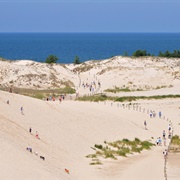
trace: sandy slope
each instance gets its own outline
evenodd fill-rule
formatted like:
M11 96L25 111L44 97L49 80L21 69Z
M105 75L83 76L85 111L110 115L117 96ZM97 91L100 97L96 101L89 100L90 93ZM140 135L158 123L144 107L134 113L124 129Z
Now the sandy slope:
M155 142L156 138L162 135L162 131L167 129L169 123L172 122L174 127L174 133L180 135L180 127L179 123L180 111L180 99L174 99L143 101L138 101L141 111L120 107L121 103L119 104L108 102L95 103L70 101L67 100L61 103L57 102L50 102L35 99L15 94L0 91L0 145L1 149L0 158L0 179L5 180L23 179L40 180L48 179L77 180L117 180L115 179L136 180L146 179L159 180L164 179L164 161L162 153L165 146L155 147L151 150L125 158L121 158L117 161L109 159L103 161L103 165L95 166L89 165L90 159L85 158L85 156L95 152L90 148L97 144L101 144L105 141L115 141L123 138L134 139L136 136L142 140L151 140ZM152 95L175 94L180 94L180 72L179 59L153 58L140 58L114 57L110 59L101 61L90 61L77 66L71 65L49 65L26 60L9 62L7 61L0 61L0 82L1 87L10 87L11 85L15 87L41 89L52 88L63 87L63 82L71 81L80 95L91 94L88 88L82 86L83 82L88 84L97 83L93 87L95 93L103 92L105 89L117 87L122 88L126 87L134 89L143 88L149 91L121 93L111 95L121 96L130 95L143 95L148 96ZM163 115L162 119L149 117L147 110L162 111ZM144 130L143 121L147 121L148 130ZM24 115L20 114L20 106L24 106ZM26 147L32 147L33 153L26 151ZM34 138L37 130L41 139ZM41 155L47 159L43 162L39 157ZM66 168L70 170L70 175L63 170ZM30 126L32 129L32 136L28 131ZM154 90L158 87L164 87L166 88ZM38 156L34 155L34 151L38 152ZM87 68L87 71L82 71L83 68ZM76 71L78 66L81 71ZM98 82L102 84L98 88ZM9 99L10 105L6 104ZM173 172L169 169L169 173Z
M174 130L177 135L180 131L179 120L179 110L180 100L144 101L140 102L142 107L149 109L163 112L165 119L150 119L148 114L137 111L120 108L114 103L112 107L110 102L105 103L97 103L65 101L60 104L59 102L48 102L14 94L4 92L0 92L0 141L1 151L0 155L1 159L0 164L1 171L0 175L0 179L61 179L84 180L93 179L98 180L105 179L109 180L113 179L163 179L163 159L162 152L165 147L155 147L150 151L125 159L121 159L117 161L111 160L105 160L102 166L89 166L90 159L85 158L86 155L94 152L91 148L97 143L103 143L104 140L109 141L113 141L124 138L132 139L135 137L145 140L150 139L154 136L154 142L157 137L162 136L162 131L167 129L168 124L167 117L174 123ZM33 151L37 151L39 155L43 155L47 160L43 161L33 153L26 151L26 147L32 147ZM143 122L146 118L148 125L148 131L144 130ZM35 131L39 131L40 140L35 138ZM20 110L21 105L24 107L24 115L21 115ZM64 172L65 167L70 170L70 175ZM29 127L32 127L33 136L28 131ZM10 104L5 104L8 99Z
M93 80L96 84L93 92L103 92L108 89L114 89L115 87L122 88L127 88L133 90L148 90L150 91L154 89L165 88L174 88L174 90L169 89L171 92L175 90L180 87L180 59L174 58L145 57L139 58L125 57L117 56L112 58L104 60L94 61L88 61L79 65L67 64L52 64L40 63L28 60L10 61L0 61L0 87L4 88L13 87L40 89L56 88L63 87L68 84L77 90L81 95L90 93L87 87L86 91L82 86L83 82L89 84L91 84ZM98 82L101 82L101 88L99 89L97 85Z

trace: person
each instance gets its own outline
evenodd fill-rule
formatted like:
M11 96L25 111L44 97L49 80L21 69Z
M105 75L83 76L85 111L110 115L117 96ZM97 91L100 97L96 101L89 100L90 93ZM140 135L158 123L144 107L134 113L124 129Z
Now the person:
M144 124L146 131L147 129L147 124L145 119Z
M32 148L30 147L28 147L25 149L32 153Z
M37 131L36 132L36 138L39 139L39 135Z
M159 138L157 138L156 143L156 145L159 145Z
M162 114L160 110L159 113L159 118L161 118Z
M165 134L166 136L165 130L163 130L163 138L165 138Z
M150 113L150 118L152 118L152 114L153 115L151 111Z
M162 145L162 141L160 136L158 140L160 142L157 144Z
M21 114L23 114L23 106L19 109L21 110Z
M9 100L7 100L7 104L9 104Z
M169 130L168 138L171 139L171 132Z
M169 123L168 130L171 131L171 125Z
M165 149L163 153L164 155L164 159L167 159L167 155L168 155L167 149Z
M165 147L166 145L166 138L163 139L164 145Z
M29 131L30 135L32 131L31 127L30 126Z

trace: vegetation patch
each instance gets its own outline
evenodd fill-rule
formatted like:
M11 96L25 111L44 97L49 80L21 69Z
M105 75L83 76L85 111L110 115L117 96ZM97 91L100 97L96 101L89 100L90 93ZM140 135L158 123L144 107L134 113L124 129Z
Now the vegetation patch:
M140 88L134 89L136 88L131 88L127 87L121 88L115 86L115 88L113 89L107 89L103 91L105 92L115 93L124 92L128 92L139 91L143 91L155 89L157 89L155 90L165 88L169 87L167 88L174 87L172 85L168 86L164 86L166 85L162 86L150 87L146 86L145 88ZM131 84L131 82L128 83Z
M113 89L108 89L104 91L107 92L116 93L121 92L128 92L132 91L128 88L120 88L115 86L115 88Z
M153 99L157 99L174 98L180 98L180 94L176 95L171 95L173 94L168 95L164 95L148 96L130 96L116 97L108 96L104 94L95 94L97 95L89 96L85 96L77 98L76 100L81 101L91 101L95 102L102 101L106 101L108 100L116 102L122 102L129 101L127 102L135 101L141 99L146 99L148 100Z
M125 157L127 157L127 155L135 153L139 153L144 150L149 150L154 144L148 141L141 141L140 139L136 138L135 139L131 141L132 140L124 139L113 142L108 142L104 141L104 145L99 144L95 144L93 148L91 149L95 150L95 153L93 154L87 155L86 158L91 158L92 162L91 161L90 165L97 165L102 164L102 163L99 158L103 158L106 159L108 158L116 160L118 159L118 156Z
M177 135L176 135L172 137L170 146L169 151L175 153L177 152L180 153L180 137Z
M93 65L89 65L85 63L83 63L77 67L72 70L75 72L80 72L78 73L83 72L84 72L88 71L94 67Z
M53 89L39 90L30 89L20 88L13 87L13 92L19 94L32 97L34 98L41 99L45 98L50 97L50 96L55 98L62 94L74 94L76 92L75 89L74 89L69 86L65 86L64 88ZM1 90L5 90L5 88L1 88Z
M0 61L8 61L8 60L2 57L0 57Z
M116 98L107 96L104 94L95 94L97 95L89 96L85 96L77 98L76 100L81 101L91 101L96 102L110 100L116 100L114 99Z

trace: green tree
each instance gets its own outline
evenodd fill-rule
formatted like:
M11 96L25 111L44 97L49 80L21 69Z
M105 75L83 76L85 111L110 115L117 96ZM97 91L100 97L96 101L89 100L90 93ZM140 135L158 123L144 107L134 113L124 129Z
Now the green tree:
M160 51L158 56L161 57L163 57L165 55Z
M170 57L171 55L172 54L168 51L165 51L164 56L166 57Z
M46 58L45 63L51 64L54 63L56 63L59 58L57 56L53 55L50 55Z
M134 52L133 55L133 56L137 57L150 55L151 54L147 54L146 50L138 50Z
M74 60L74 64L80 64L81 62L80 63L80 59L77 55Z
M159 52L159 56L162 57L173 57L180 58L180 50L174 50L174 52L170 53L172 52L166 51L163 53L164 52Z

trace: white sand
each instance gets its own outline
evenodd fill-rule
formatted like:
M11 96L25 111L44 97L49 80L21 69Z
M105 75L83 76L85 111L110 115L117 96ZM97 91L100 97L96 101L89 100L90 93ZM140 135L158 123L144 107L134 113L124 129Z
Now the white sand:
M168 124L172 121L174 129L174 134L180 135L180 127L179 123L180 111L180 99L170 99L145 101L137 101L141 107L141 112L131 109L119 107L117 103L105 102L96 103L84 102L78 102L66 100L60 104L58 101L50 102L35 99L11 93L0 91L0 145L1 149L0 158L0 179L5 180L23 179L40 180L58 179L69 180L117 180L121 179L128 180L159 180L164 179L164 161L162 152L166 148L163 146L155 146L151 150L147 151L117 160L106 159L102 160L103 165L90 166L91 159L84 157L95 152L90 148L97 144L103 144L104 141L113 141L120 140L124 138L133 139L136 137L142 140L151 140L154 144L157 137L162 136L163 129L167 132ZM149 91L122 93L114 94L119 96L130 95L143 95L148 96L152 95L175 94L179 94L180 86L180 73L177 59L162 59L156 58L136 59L116 57L111 59L92 63L90 60L86 65L92 65L95 67L79 74L73 72L74 68L79 66L69 65L65 67L60 65L49 65L38 63L31 61L4 62L0 61L0 82L2 87L8 87L11 85L18 87L40 89L52 88L52 82L55 82L61 86L61 81L65 81L71 80L80 95L89 94L89 88L84 89L81 83L101 82L101 88L95 88L95 92L102 92L106 89L116 86L121 88L126 84L130 88L142 88L148 86ZM162 111L162 118L150 118L146 110ZM32 147L33 153L28 152L25 147ZM145 130L143 123L146 119L148 130ZM39 134L40 140L34 138L37 130ZM22 105L24 108L24 115L21 114L20 109ZM162 89L154 90L158 86L166 87ZM39 158L39 154L45 157L45 161ZM65 168L69 170L71 174L67 174L64 170ZM32 127L32 136L27 130ZM38 156L34 155L34 151L38 152ZM10 104L8 105L6 100L10 100ZM100 74L104 69L104 73ZM178 179L177 175L174 179Z
M167 129L169 121L157 118L150 119L148 114L132 110L125 109L118 107L116 103L111 107L110 102L105 103L97 103L65 101L60 104L57 102L49 102L33 99L23 96L4 92L0 92L0 104L1 110L0 115L1 131L0 129L1 139L1 159L0 166L1 170L0 179L80 179L130 179L163 179L163 168L164 162L162 153L164 149L164 146L155 147L151 150L132 157L124 158L116 161L110 160L104 161L104 165L96 166L89 165L90 159L85 158L86 155L95 152L90 148L97 144L101 144L105 141L115 141L124 138L132 139L137 137L143 140L150 140L153 136L155 141L157 137L162 135L162 131ZM179 132L178 119L179 113L178 108L180 100L162 100L160 101L141 101L141 106L147 109L157 110L162 110L164 116L168 117L173 121L175 134ZM26 147L31 147L41 155L45 157L45 161L40 160L36 155L26 151ZM148 130L144 130L143 123L146 118ZM40 140L35 138L35 131L39 131ZM21 115L20 110L21 105L24 107L24 115ZM64 172L65 167L70 170L70 175ZM28 131L29 127L32 127L33 136ZM7 98L11 104L6 104Z

